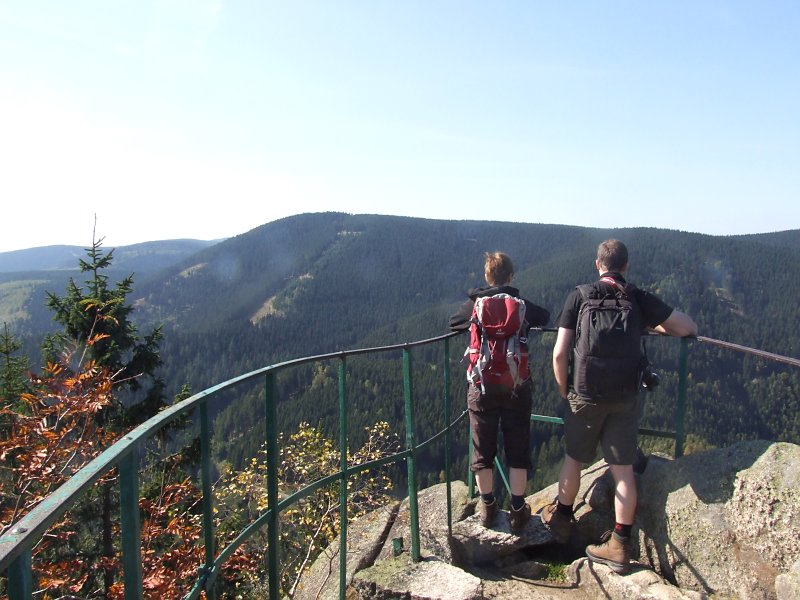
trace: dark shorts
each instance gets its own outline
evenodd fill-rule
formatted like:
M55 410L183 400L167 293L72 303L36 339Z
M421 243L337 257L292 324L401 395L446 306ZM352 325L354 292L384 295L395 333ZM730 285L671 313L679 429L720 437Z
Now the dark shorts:
M638 430L641 414L641 406L637 397L622 400L612 403L593 404L582 400L570 391L567 400L569 405L564 418L564 429L566 452L574 460L584 463L594 462L599 443L606 463L613 465L632 465L636 460Z
M531 469L530 452L530 418L532 403L531 381L528 380L518 387L514 396L509 393L481 395L480 389L471 384L468 388L467 397L473 447L471 468L473 472L492 467L497 453L498 427L502 430L506 462L509 468Z

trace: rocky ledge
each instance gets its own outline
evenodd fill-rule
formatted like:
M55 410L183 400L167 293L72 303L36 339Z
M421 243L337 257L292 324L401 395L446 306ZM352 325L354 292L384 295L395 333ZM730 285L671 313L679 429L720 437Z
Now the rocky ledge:
M646 468L637 478L639 505L635 526L634 569L624 577L583 557L583 549L613 525L613 484L606 463L600 462L584 470L576 508L577 527L568 545L558 545L535 514L520 535L511 534L504 510L489 529L481 526L475 513L475 500L468 498L467 487L461 482L451 483L453 529L448 528L446 489L444 483L419 492L420 547L423 560L414 563L409 559L410 537L408 499L359 519L348 528L347 598L363 599L474 600L483 598L609 600L623 599L690 600L705 598L735 598L741 600L786 600L800 598L800 445L754 441L674 459L650 455ZM337 540L321 555L305 575L296 592L296 599L339 598L339 544ZM535 513L555 497L555 484L527 498ZM567 564L565 581L547 579L549 562Z

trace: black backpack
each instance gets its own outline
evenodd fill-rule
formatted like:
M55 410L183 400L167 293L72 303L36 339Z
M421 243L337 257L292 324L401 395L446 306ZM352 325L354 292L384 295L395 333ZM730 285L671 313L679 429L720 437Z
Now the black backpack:
M612 287L614 292L603 291L598 283L576 286L584 299L578 314L572 358L572 382L575 393L584 400L597 403L609 400L615 401L635 395L639 388L644 359L641 348L641 337L644 329L641 311L634 298L634 287L621 284L609 277L603 277L600 281Z

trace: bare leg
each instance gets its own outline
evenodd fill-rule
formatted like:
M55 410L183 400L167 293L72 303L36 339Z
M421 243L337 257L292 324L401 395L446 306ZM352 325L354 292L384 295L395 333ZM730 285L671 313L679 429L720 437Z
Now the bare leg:
M615 514L616 522L626 525L633 525L637 502L637 491L634 473L632 465L610 465L611 472L616 484L615 489Z
M480 494L487 494L493 492L493 470L490 468L486 468L475 472L475 475L477 487Z
M580 485L580 472L582 467L582 463L573 459L569 455L565 455L564 461L560 470L558 492L558 499L561 504L572 506L578 493Z
M523 496L527 485L528 477L528 473L527 469L513 468L509 468L509 483L512 495Z

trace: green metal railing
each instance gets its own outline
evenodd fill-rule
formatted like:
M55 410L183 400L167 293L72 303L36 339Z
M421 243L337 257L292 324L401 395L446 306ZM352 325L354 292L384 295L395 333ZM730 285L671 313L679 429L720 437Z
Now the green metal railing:
M675 459L683 456L686 437L685 423L687 404L688 374L688 356L689 344L693 341L746 354L767 360L777 362L796 367L800 367L800 360L733 343L702 336L679 338L680 345L678 360L678 386L673 431L644 428L639 428L639 434L666 439L671 439L675 441L674 455ZM559 425L563 425L563 418L545 415L531 414L531 421ZM496 471L507 493L511 493L510 484L499 458L495 457L495 463ZM473 497L475 493L475 482L472 473L468 471L467 476L469 497ZM558 329L542 327L531 329L543 333L555 333ZM668 338L669 336L653 332L650 336L658 338ZM472 449L472 439L469 438L469 453Z
M197 599L203 591L208 598L215 598L215 582L221 567L242 544L263 527L267 527L269 590L270 598L278 599L278 524L280 512L324 486L339 482L341 509L340 513L339 586L340 599L345 597L347 541L347 479L364 471L405 460L407 464L410 516L411 560L420 561L416 455L428 446L444 438L448 513L448 526L452 532L450 485L451 431L466 416L466 410L450 422L450 339L459 333L450 334L410 343L307 357L275 364L237 377L207 389L163 411L128 433L77 473L0 537L0 572L7 575L9 600L29 600L33 597L32 550L50 526L63 516L92 485L115 467L119 472L121 507L121 549L125 600L142 600L142 579L139 498L139 456L145 442L178 418L196 411L200 427L204 563L199 569L198 580L185 599ZM263 377L267 450L267 487L268 509L248 526L226 547L216 553L213 514L214 505L208 403L218 394ZM340 471L314 482L282 500L278 499L277 374L287 368L329 360L339 360L338 372ZM393 455L354 466L347 466L347 357L358 355L398 351L402 351L405 449ZM421 444L415 441L414 398L412 348L442 343L443 347L443 398L444 428ZM675 456L683 453L689 338L680 341L678 400L675 417L675 431L640 430L642 433L675 439ZM754 355L799 367L799 360L700 336L692 340ZM560 418L534 414L531 420L556 424L564 423Z
M690 340L694 339L701 340L707 340L711 338L680 338L680 346L678 364L678 390L674 424L674 431L659 430L644 428L639 429L639 434L675 440L675 458L682 456L685 440L685 422L688 375L688 348ZM564 420L559 417L533 414L530 421L564 425ZM537 328L542 332L557 332L557 329L549 328ZM670 337L656 333L652 333L652 337Z
M452 333L434 338L404 344L354 350L302 358L272 365L237 377L205 390L163 411L130 432L70 478L67 482L16 523L0 539L0 573L5 572L8 580L8 596L10 600L30 600L33 596L32 550L50 526L66 513L88 489L104 475L116 467L119 472L121 507L121 547L125 600L142 600L142 581L139 497L139 451L146 441L177 419L196 410L200 427L204 559L197 582L185 599L198 598L203 591L209 599L215 597L214 585L222 564L247 540L263 527L267 527L269 588L270 598L278 598L278 519L281 511L323 487L339 481L341 501L340 522L340 596L344 598L347 551L347 479L358 473L402 461L407 463L411 535L410 557L415 561L420 560L416 454L444 437L446 463L444 470L449 492L450 475L449 462L452 429L467 415L465 411L450 423L450 339L458 333ZM208 403L219 394L260 378L264 378L267 452L267 491L268 509L240 533L234 541L215 555L211 454ZM339 472L314 482L282 500L278 500L277 374L287 368L330 360L339 360L338 383L340 427L339 440L341 460ZM397 351L402 351L405 445L402 451L380 459L348 467L347 404L346 365L349 356ZM414 434L414 398L412 368L412 348L443 343L443 388L442 392L445 427L428 440L417 444ZM452 528L452 515L448 509L448 525Z

